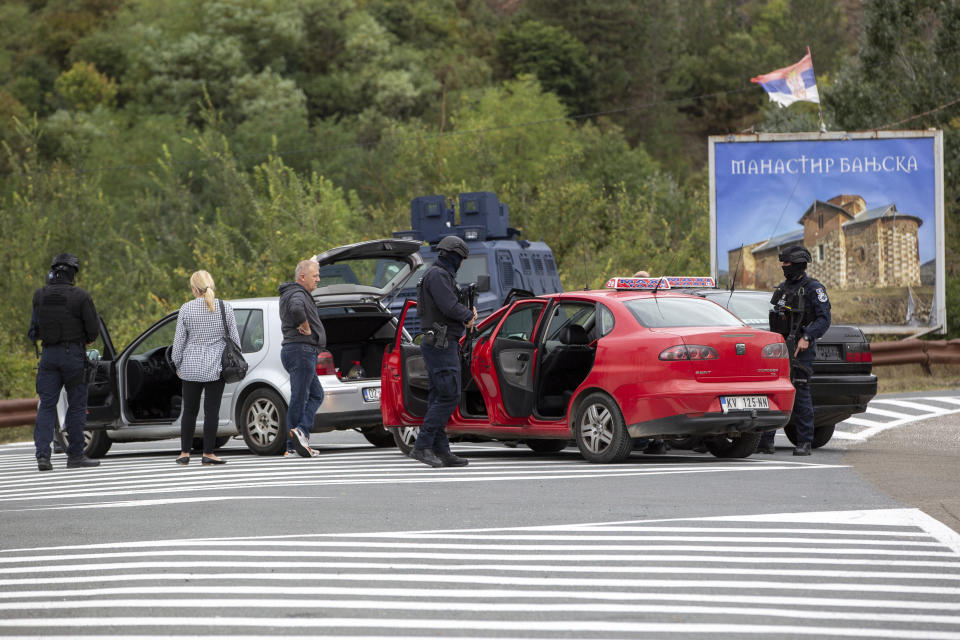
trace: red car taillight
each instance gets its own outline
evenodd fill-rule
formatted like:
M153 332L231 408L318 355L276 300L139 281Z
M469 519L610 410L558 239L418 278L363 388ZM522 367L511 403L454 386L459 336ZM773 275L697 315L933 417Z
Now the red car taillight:
M789 357L786 343L781 342L766 345L761 352L761 358L787 358Z
M668 361L691 360L713 360L718 359L718 353L713 347L701 345L676 345L663 350L659 355L659 359Z
M846 362L857 363L872 363L872 355L869 343L863 343L859 344L846 344L845 357Z
M322 351L317 355L316 372L317 375L334 375L336 371L333 358L332 353L328 351Z

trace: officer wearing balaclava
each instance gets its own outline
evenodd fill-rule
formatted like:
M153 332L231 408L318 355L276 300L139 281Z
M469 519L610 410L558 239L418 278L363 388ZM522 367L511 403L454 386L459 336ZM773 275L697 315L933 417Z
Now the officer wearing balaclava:
M428 372L430 385L427 408L411 457L433 467L467 465L468 461L452 453L446 433L446 424L459 402L461 391L461 367L459 351L459 340L476 321L477 313L475 308L469 309L461 303L455 275L469 254L469 248L464 240L456 236L445 236L437 245L438 259L427 271L418 285L418 314L427 333L421 345L421 353Z
M791 380L795 386L796 392L791 421L796 430L797 444L793 454L799 456L810 455L814 432L814 416L809 381L816 352L816 340L826 332L831 322L830 304L824 285L806 274L806 268L811 259L810 251L797 245L784 248L778 255L785 279L776 289L771 299L770 329L785 336L791 362ZM768 431L763 434L757 450L762 453L774 453L774 431Z
M67 468L93 467L99 465L99 461L87 458L83 451L88 387L85 381L86 352L84 348L99 336L98 316L90 295L73 283L81 265L77 257L68 253L60 253L53 259L47 278L47 285L37 290L34 295L28 338L33 342L42 341L42 349L36 380L36 388L40 401L37 413L34 435L37 464L40 471L51 471L50 450L57 418L57 405L62 388L66 390L68 405L64 425L68 440Z

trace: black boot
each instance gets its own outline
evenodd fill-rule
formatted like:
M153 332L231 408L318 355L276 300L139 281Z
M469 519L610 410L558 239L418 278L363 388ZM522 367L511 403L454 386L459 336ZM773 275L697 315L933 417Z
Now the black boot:
M793 452L794 456L811 456L811 442L806 442L804 443L799 443Z
M49 457L41 457L37 459L38 471L51 471L53 468Z
M470 463L464 458L457 456L450 451L435 454L442 463L444 467L461 467L466 466Z
M662 440L652 439L643 451L644 454L657 455L665 454L667 450L667 444Z
M99 460L91 459L83 455L75 457L68 456L67 464L67 468L86 468L99 466L100 464Z
M415 448L410 452L410 457L432 467L436 468L444 466L444 464L431 449L421 449Z
M775 454L776 450L775 446L772 441L770 442L764 442L762 439L758 444L756 452L760 453L769 454Z

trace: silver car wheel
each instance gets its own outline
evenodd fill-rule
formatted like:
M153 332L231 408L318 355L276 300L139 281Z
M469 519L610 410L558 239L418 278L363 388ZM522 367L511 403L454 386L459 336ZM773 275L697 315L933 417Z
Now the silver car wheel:
M580 426L580 431L583 442L589 452L596 454L602 453L611 443L614 435L612 416L607 408L599 404L591 404L582 414Z
M276 405L269 398L259 397L248 408L245 421L248 436L252 441L261 446L265 447L274 441L281 432L280 413Z

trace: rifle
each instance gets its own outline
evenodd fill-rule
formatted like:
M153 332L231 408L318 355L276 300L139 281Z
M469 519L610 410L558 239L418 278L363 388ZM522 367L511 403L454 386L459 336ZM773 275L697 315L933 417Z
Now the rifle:
M786 307L789 318L789 331L785 337L790 361L790 371L791 381L795 387L807 385L813 372L811 367L799 361L796 355L798 342L801 337L802 322L804 317L805 295L802 287L796 292L797 300L797 309Z

